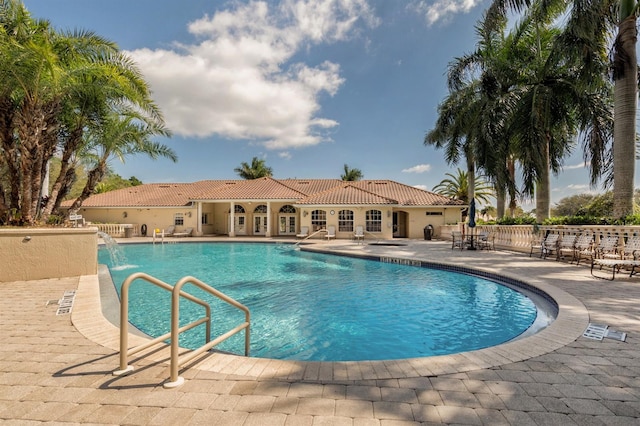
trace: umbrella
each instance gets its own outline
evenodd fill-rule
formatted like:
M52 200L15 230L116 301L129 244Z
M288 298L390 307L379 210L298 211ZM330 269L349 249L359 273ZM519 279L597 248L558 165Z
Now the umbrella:
M470 202L468 215L469 213L469 221L468 226L473 229L476 225L475 220L476 210L475 199L472 199Z
M468 215L469 213L469 221L468 225L472 230L471 229L470 241L470 245L469 249L471 250L475 250L474 241L473 229L476 225L475 220L476 211L475 200L473 197L471 201L470 200L469 210Z

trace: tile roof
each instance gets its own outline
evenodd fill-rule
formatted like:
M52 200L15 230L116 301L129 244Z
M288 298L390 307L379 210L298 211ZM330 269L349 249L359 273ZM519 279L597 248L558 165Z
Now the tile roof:
M207 180L190 183L164 183L146 184L93 195L83 202L82 207L171 207L184 206L194 201L290 200L296 204L319 205L338 205L342 204L416 206L465 206L464 202L389 180L369 180L346 182L336 179L285 179L262 178L253 180ZM62 206L69 206L72 201L67 201Z

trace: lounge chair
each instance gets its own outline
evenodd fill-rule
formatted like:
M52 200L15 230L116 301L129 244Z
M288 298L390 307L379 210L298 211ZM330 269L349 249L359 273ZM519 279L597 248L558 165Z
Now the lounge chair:
M616 272L620 272L622 268L630 269L630 277L637 273L636 268L640 267L640 260L637 259L640 257L640 236L634 236L629 238L624 245L624 247L615 252L604 252L601 257L592 259L591 268L591 273L594 277L614 280ZM593 272L595 266L599 266L600 271L604 267L611 268L612 273L611 278L604 277L595 275Z
M328 240L334 239L336 237L336 233L335 226L328 226L327 229L327 231L325 235L325 238Z
M186 228L185 231L181 232L174 232L172 236L175 237L190 237L192 236L193 228Z
M451 232L452 242L452 250L455 248L460 248L461 251L465 246L465 240L461 232L459 231L453 231Z
M364 240L364 227L361 225L357 225L356 228L354 235L354 239L359 242Z
M575 257L575 244L578 238L578 235L564 235L561 239L558 246L557 255L556 260L561 260L566 256L570 256L572 262Z
M302 226L301 229L300 233L299 233L295 236L298 238L305 238L309 236L309 227L307 226Z
M602 257L605 259L618 259L637 260L640 256L640 236L633 236L629 237L623 247L617 251L613 253L604 253Z
M591 264L591 275L597 278L603 278L611 280L614 280L616 272L620 272L622 267L629 268L630 270L630 277L637 273L636 268L640 268L640 260L620 259L611 259L593 258ZM611 278L604 277L598 276L593 273L594 267L596 265L600 266L600 271L603 267L607 267L611 268L612 272Z
M609 255L617 253L618 248L618 244L619 236L609 236L605 237L602 237L597 245L592 244L591 247L585 249L578 252L578 264L581 258L585 258L589 260L592 264L594 259L603 259L605 255Z
M173 235L175 231L175 227L176 226L172 225L161 231L161 235L165 237L169 236L173 236Z
M553 253L557 253L559 238L559 234L550 233L538 243L533 243L531 247L530 256L531 257L533 252L539 250L540 252L540 258L546 258L549 254Z
M574 246L574 255L573 259L575 259L578 265L582 257L591 258L592 256L594 239L593 241L593 235L587 234L581 234L577 239Z

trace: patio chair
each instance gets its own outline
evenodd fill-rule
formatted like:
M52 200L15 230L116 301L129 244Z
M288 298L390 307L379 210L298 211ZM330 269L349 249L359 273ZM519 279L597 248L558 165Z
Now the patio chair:
M353 238L357 241L359 242L364 240L364 227L361 225L357 225L355 231L354 236Z
M461 232L459 231L453 231L451 232L452 242L452 250L455 248L460 248L461 251L463 249L465 245L465 241Z
M492 233L485 231L478 233L476 244L478 249L486 249L488 250L495 249L494 241L495 237Z
M171 225L162 231L163 236L173 236L173 235L175 231L175 225Z
M578 238L578 235L564 235L560 241L558 247L556 260L561 260L567 255L571 257L571 261L573 261L575 256L575 244Z
M328 240L335 239L336 235L336 233L335 226L328 226L327 229L327 233L326 231L325 238Z
M579 264L582 258L593 258L593 252L594 248L593 246L594 242L593 235L587 234L582 234L577 238L574 248L574 260L576 260L576 264Z
M619 240L619 236L615 235L611 236L602 237L599 244L595 247L594 256L596 258L603 259L607 256L614 257L618 255L618 251L619 249L618 244Z
M601 257L592 259L591 268L591 275L598 278L606 278L614 281L616 272L620 272L622 268L630 270L630 277L637 273L636 268L640 267L640 260L637 259L640 255L640 236L633 236L628 239L623 248L619 249L615 252L604 252ZM594 275L593 271L596 264L601 271L603 267L611 268L611 278Z
M309 236L309 227L307 226L302 226L301 229L300 233L299 233L295 236L298 238L305 238Z
M533 252L540 249L540 258L546 258L549 254L553 253L557 253L558 244L560 235L558 234L549 233L547 236L538 243L533 243L531 247L530 256L531 257Z

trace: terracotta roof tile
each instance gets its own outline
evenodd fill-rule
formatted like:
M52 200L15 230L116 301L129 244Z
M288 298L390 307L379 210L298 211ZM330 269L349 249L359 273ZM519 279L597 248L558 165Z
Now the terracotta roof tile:
M396 200L390 199L356 187L350 184L344 184L340 186L332 188L321 193L315 194L298 201L297 204L318 205L348 204L353 205L376 205L397 204Z
M207 180L190 183L159 183L142 185L90 196L83 204L83 207L171 207L188 205L191 201L254 200L294 200L298 204L335 205L344 204L418 206L440 206L465 205L463 201L454 200L444 196L389 180L368 180L352 182L346 182L336 179L290 179L278 180L271 178L262 178L253 180ZM72 201L67 201L62 206L69 206Z

